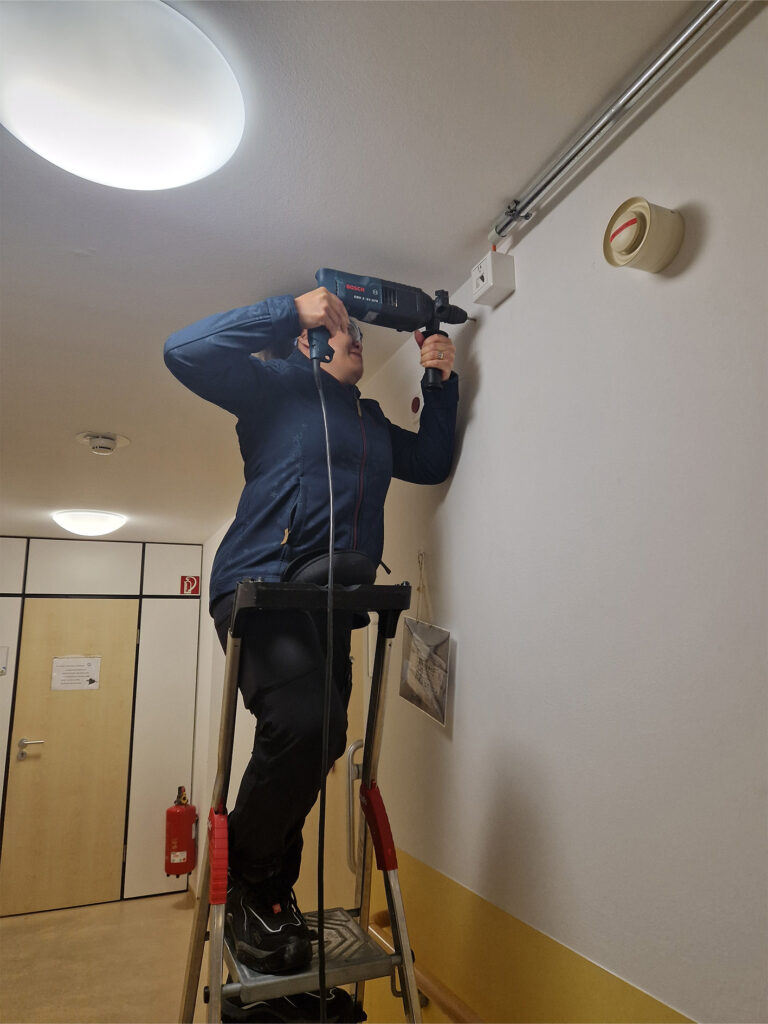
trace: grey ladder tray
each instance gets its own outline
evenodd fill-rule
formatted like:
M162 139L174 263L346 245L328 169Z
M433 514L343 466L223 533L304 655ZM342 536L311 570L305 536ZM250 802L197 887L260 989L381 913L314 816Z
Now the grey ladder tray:
M326 986L343 985L389 976L401 962L401 954L387 954L375 941L365 934L351 914L340 908L325 910L324 917L326 957ZM237 996L244 1003L314 991L319 988L317 949L317 941L313 942L313 960L304 971L285 975L263 974L249 968L236 959L229 941L225 939L224 958L233 981L223 986L222 993L226 997ZM304 915L311 932L317 929L317 912Z

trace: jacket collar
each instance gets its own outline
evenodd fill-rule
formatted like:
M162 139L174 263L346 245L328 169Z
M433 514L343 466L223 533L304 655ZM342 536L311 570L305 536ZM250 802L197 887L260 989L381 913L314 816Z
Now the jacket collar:
M306 372L313 373L312 361L300 351L296 347L286 359L289 364ZM340 381L331 374L326 372L326 376L323 381L330 380L333 386L340 388L347 393L351 393L353 397L357 398L361 397L361 393L356 385L347 385Z

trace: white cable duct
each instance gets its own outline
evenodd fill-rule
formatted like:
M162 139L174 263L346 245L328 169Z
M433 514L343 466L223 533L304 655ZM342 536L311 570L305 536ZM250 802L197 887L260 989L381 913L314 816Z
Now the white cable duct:
M529 185L525 188L519 198L511 202L495 220L488 234L489 240L495 244L507 236L518 223L528 221L533 213L533 208L572 172L581 163L597 142L603 140L614 131L629 111L643 98L648 98L662 83L664 78L678 63L682 57L694 44L702 42L725 12L735 4L737 0L711 0L696 16L601 114L596 120ZM737 5L742 8L747 6L752 0Z

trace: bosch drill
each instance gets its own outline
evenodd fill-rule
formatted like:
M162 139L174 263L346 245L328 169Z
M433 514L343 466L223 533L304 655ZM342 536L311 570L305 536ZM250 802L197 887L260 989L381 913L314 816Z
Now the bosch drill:
M418 288L376 278L357 275L322 267L315 275L317 284L340 298L352 318L360 321L401 331L422 330L425 335L440 334L447 336L440 328L441 323L458 324L466 322L468 315L465 310L450 304L447 291L437 290L434 299ZM330 363L334 352L328 344L329 331L321 327L308 331L310 358ZM427 368L425 372L425 386L428 391L442 389L442 375L436 368Z

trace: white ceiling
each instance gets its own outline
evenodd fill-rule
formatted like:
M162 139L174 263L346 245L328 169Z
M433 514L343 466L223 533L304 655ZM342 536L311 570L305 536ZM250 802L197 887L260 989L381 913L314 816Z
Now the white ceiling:
M626 0L518 2L317 2L202 1L173 4L210 36L231 62L245 95L247 124L242 144L230 163L207 180L157 193L116 190L77 178L42 160L0 127L0 322L2 350L2 421L0 533L68 536L48 518L54 508L91 507L123 511L131 520L114 539L201 542L232 514L242 476L232 418L182 389L164 368L161 345L169 333L200 317L278 293L298 294L313 287L316 268L329 266L406 282L428 290L458 287L487 248L486 231L504 206L701 4ZM94 456L74 438L88 430L124 434L132 443L109 457ZM365 346L368 374L391 354L403 337L383 330Z

